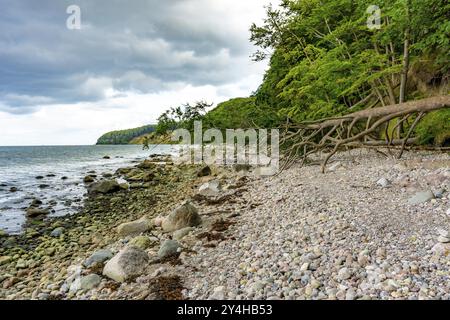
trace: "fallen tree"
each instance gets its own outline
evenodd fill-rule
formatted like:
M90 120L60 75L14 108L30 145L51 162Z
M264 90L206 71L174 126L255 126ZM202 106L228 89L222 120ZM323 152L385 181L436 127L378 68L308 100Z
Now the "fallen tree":
M315 121L307 121L296 124L289 122L283 127L280 144L285 149L282 169L286 168L301 158L302 165L310 155L320 152L329 152L322 163L322 171L323 173L330 158L343 148L358 147L374 148L383 147L390 149L396 147L400 150L397 156L400 159L406 147L416 144L417 140L413 135L416 127L421 120L427 113L437 110L450 107L450 95L444 95L393 105L363 110L342 116L323 119ZM399 132L398 128L407 128L394 140L394 132ZM393 119L399 119L391 129L390 125Z

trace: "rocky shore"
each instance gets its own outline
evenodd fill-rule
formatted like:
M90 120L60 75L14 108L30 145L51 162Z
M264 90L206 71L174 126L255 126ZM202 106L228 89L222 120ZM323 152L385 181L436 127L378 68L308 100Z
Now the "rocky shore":
M244 166L225 168L193 166L174 166L168 158L155 157L133 167L120 169L111 178L87 178L89 196L82 211L76 215L46 220L39 215L29 219L26 232L19 236L0 235L0 299L352 299L450 299L450 158L448 154L424 153L407 153L401 161L373 152L354 151L337 155L325 174L320 174L320 166L293 167L274 177L260 177ZM124 178L128 183L118 183L112 178Z

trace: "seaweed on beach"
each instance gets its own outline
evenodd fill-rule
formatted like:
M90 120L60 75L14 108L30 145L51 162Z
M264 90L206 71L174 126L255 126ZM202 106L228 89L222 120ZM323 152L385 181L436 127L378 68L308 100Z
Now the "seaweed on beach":
M146 299L165 300L183 300L184 298L182 292L184 288L182 284L181 278L178 276L167 276L163 277L159 277L151 279L149 283L149 290L150 292Z

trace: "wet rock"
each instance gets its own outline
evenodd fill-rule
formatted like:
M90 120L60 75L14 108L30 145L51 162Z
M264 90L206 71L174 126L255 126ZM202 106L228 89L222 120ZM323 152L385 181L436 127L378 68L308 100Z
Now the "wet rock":
M418 192L413 196L409 198L408 203L411 205L415 205L427 202L432 199L434 199L434 195L433 192L429 191L421 191L423 192Z
M50 185L46 184L40 184L38 187L41 189L45 189L50 187Z
M33 199L30 205L30 207L40 207L38 206L42 205L42 201L38 199Z
M193 205L189 203L185 203L176 209L166 217L162 223L162 227L164 231L169 232L175 231L181 229L188 227L194 227L200 225L202 221L199 215L197 209Z
M211 175L212 172L210 167L209 166L205 166L197 172L197 177L202 177Z
M34 218L40 216L49 214L51 212L47 209L43 209L32 207L31 207L27 209L26 212L27 217L32 218Z
M90 194L106 194L115 192L120 190L121 188L119 184L116 180L105 180L95 183L94 183L90 186L89 191Z
M106 155L102 158L105 159L111 159L111 157L107 155Z
M145 217L142 218L131 222L123 223L117 227L117 231L120 236L125 237L131 235L136 235L140 233L145 232L151 229L151 222Z
M61 180L66 180L69 178L67 176L63 176L62 178L61 176Z
M148 264L149 260L148 254L144 251L138 248L133 246L129 246L121 251L109 261L105 266L103 270L103 275L108 277L118 282L124 282L129 281L134 279L140 275L144 272Z
M94 177L90 175L88 175L84 177L83 182L86 183L91 183L95 181Z
M16 187L11 187L9 191L12 193L19 191L18 190L18 188Z
M110 250L106 249L103 249L96 251L83 262L83 265L88 268L91 268L99 264L102 264L113 257L113 253Z
M35 179L40 180L44 179L44 176L36 176Z
M171 240L166 240L161 246L158 252L158 257L161 259L176 255L178 253L178 249L182 247L180 245L177 241Z

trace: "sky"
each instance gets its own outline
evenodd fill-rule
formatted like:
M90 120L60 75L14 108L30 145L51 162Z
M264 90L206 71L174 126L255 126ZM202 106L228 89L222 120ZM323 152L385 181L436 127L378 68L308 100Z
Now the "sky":
M258 88L267 67L267 62L253 62L249 56L257 50L249 41L249 28L252 23L260 23L264 17L264 6L277 0L135 0L131 1L115 0L0 0L0 145L73 145L94 144L99 136L108 131L131 128L156 122L159 115L171 107L203 100L216 104L231 98L248 96ZM73 23L73 11L67 12L67 7L77 5L80 9L81 29L67 28L67 20Z

